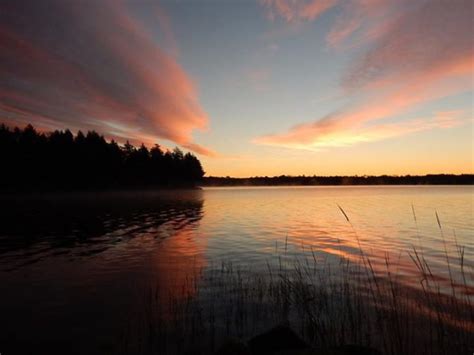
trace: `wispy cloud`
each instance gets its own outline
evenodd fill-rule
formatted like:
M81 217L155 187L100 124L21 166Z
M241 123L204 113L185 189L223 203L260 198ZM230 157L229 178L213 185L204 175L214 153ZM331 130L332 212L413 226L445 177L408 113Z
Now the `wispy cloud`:
M418 118L396 123L379 123L357 126L353 126L338 130L329 125L325 129L320 126L316 128L310 124L297 126L284 135L274 136L267 136L256 138L255 143L260 144L277 145L283 147L318 151L332 147L340 147L349 146L360 143L380 141L419 132L435 129L451 128L462 124L468 121L467 115L461 110L454 111L444 111L436 112L434 116L430 118ZM316 140L314 130L318 131Z
M183 147L192 151L198 154L204 155L213 158L218 158L222 156L222 155L213 150L210 149L198 144L194 143L190 143L182 144Z
M294 22L308 20L312 20L318 17L326 11L336 5L339 0L265 0L261 0L260 3L265 7L267 16L269 19L274 20L277 18L281 18L288 22Z
M338 47L350 41L351 45L363 43L368 40L372 40L381 34L382 30L387 28L393 19L397 18L400 11L405 8L409 0L400 0L396 1L390 0L348 0L339 3L340 7L340 11L335 21L327 35L326 39L330 47Z
M452 2L439 2L431 1L418 3L416 7L412 4L407 4L405 10L396 9L397 16L370 28L372 44L343 77L341 85L346 95L352 95L358 98L350 107L344 107L314 121L293 127L288 132L260 137L254 141L261 144L298 148L317 149L322 147L348 145L363 142L378 140L429 129L447 127L429 120L416 120L399 125L374 125L374 122L409 112L430 101L471 90L473 85L472 81L474 57L472 42L472 5L470 1L457 0ZM344 35L337 37L341 40L359 28L366 28L360 21L366 17L355 11L356 25L351 25ZM375 1L364 1L376 7L383 14L393 7L393 2Z
M8 2L3 4L0 14L0 119L16 124L30 122L46 129L54 128L95 129L117 138L153 143L158 138L166 139L202 154L213 155L211 151L192 142L192 132L196 129L206 129L209 120L199 103L193 82L180 65L177 58L177 50L168 17L157 5L146 3L156 22L144 23L136 18L128 7L129 3L116 1L70 1L48 0L39 2L25 1ZM163 50L151 34L153 26L162 31L168 50Z

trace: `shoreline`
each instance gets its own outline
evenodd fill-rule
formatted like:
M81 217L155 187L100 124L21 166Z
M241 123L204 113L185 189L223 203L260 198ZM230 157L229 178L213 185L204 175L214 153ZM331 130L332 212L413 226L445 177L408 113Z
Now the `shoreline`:
M297 176L282 175L278 176L259 176L239 178L231 177L219 177L211 176L203 178L202 185L206 187L213 186L388 186L392 185L409 186L438 185L474 185L474 174L428 174L426 175L411 175L397 176L391 175L367 176L307 176L303 175Z

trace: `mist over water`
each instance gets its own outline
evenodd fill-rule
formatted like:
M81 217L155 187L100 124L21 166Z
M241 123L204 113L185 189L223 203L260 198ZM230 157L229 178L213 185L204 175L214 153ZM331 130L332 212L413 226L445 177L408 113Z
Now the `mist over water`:
M341 256L349 260L358 258L360 245L373 261L375 270L384 268L387 256L404 284L418 288L420 276L408 254L413 246L422 251L434 274L447 279L445 247L452 258L456 258L456 243L465 247L465 259L468 272L472 272L474 253L473 187L469 186L345 186L341 187L215 188L181 191L103 192L99 193L2 197L2 221L0 225L0 308L2 337L39 343L51 341L80 342L99 334L102 339L113 339L127 324L132 317L144 311L143 300L148 288L156 286L164 293L179 299L180 295L193 294L190 285L206 288L200 276L226 264L249 272L265 274L269 265L291 267L292 260L312 257L337 263ZM456 262L452 264L454 280L461 278ZM347 213L350 223L345 218L338 205ZM438 213L441 230L435 217ZM471 278L468 285L474 286Z

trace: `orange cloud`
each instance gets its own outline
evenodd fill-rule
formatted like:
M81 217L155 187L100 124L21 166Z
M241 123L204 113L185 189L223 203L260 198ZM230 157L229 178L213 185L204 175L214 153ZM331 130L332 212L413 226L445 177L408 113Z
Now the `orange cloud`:
M153 144L159 138L168 140L202 154L213 155L212 151L192 142L192 132L197 129L206 129L209 120L199 103L193 82L179 64L176 55L177 51L168 17L156 5L146 4L155 16L147 23L134 17L125 3L109 1L101 2L68 2L49 0L42 2L19 2L5 4L0 15L0 72L2 79L0 90L0 119L17 124L32 123L37 126L52 129L68 127L77 130L94 129L121 140L128 139ZM170 53L162 49L150 32L154 25L162 32Z
M289 133L285 136L268 136L258 138L255 142L259 144L276 145L291 148L313 150L317 151L326 148L348 146L365 142L374 142L406 135L427 130L449 128L464 124L467 120L463 111L444 111L435 113L434 118L424 119L414 119L398 123L383 123L364 126L356 126L345 129L329 129L315 136L313 128L303 125L296 128L294 132Z
M297 125L285 133L262 136L254 141L259 144L274 145L294 148L317 149L323 147L340 146L383 139L428 129L445 128L445 125L429 120L417 120L397 125L373 125L373 121L383 120L412 110L430 101L472 90L473 86L472 80L474 57L471 35L470 1L456 1L448 4L443 2L429 2L418 7L415 11L411 8L385 26L377 27L390 29L375 36L375 43L349 71L343 78L342 86L348 95L358 94L359 102L323 117L314 122Z
M338 0L262 0L260 2L266 9L268 17L273 20L279 16L288 22L295 22L303 20L312 20L318 17L323 13L335 6Z
M187 144L183 144L183 147L187 149L191 150L199 154L214 158L220 157L222 156L213 150L207 148L195 143L189 143Z

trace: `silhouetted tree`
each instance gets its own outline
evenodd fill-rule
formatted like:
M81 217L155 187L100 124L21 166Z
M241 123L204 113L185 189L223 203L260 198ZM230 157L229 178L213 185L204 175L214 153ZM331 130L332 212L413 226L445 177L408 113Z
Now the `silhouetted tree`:
M200 162L193 154L188 153L184 154L179 148L164 153L158 144L149 150L143 143L138 149L127 141L121 148L113 139L109 142L101 135L94 131L90 131L85 134L79 131L75 137L70 130L62 131L58 130L46 134L37 132L31 124L22 129L16 127L12 129L3 124L0 127L0 189L21 189L25 190L40 189L100 188L107 187L163 185L172 186L189 186L201 181L204 175Z

